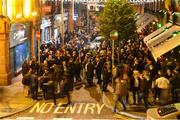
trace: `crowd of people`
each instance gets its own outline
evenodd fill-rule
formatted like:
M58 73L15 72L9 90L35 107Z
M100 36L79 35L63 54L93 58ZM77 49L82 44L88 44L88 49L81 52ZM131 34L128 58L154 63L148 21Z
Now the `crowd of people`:
M29 61L25 60L22 66L22 70L23 78L22 82L25 87L25 96L31 95L32 99L37 99L39 89L42 89L44 98L56 94L66 95L68 98L68 104L72 103L71 102L70 95L69 91L73 90L73 86L78 82L86 81L86 86L90 87L96 85L100 86L101 90L104 92L108 92L107 86L111 83L111 79L115 81L115 88L114 92L116 96L115 101L114 111L116 111L117 105L119 101L122 103L124 111L126 109L126 105L129 101L129 96L132 91L133 97L133 104L141 104L143 99L145 108L148 108L148 98L150 94L153 94L155 100L163 104L167 104L169 101L178 102L178 89L180 89L179 78L180 80L180 63L175 58L167 57L160 57L156 63L153 58L150 52L143 42L143 37L141 36L136 40L122 41L120 47L115 48L115 63L112 67L111 52L111 48L103 45L94 49L90 49L89 47L84 47L98 35L97 31L90 35L82 30L77 30L79 31L69 34L68 35L68 39L64 45L56 41L52 43L42 44L40 48L41 50L40 63L34 58ZM98 82L94 82L94 78L96 78ZM168 100L166 101L160 101L162 100Z

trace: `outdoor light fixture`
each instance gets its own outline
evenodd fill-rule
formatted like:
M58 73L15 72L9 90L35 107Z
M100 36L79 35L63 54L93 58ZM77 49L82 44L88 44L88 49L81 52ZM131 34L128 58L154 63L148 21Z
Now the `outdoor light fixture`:
M38 15L37 12L32 12L31 15L33 16L37 16Z

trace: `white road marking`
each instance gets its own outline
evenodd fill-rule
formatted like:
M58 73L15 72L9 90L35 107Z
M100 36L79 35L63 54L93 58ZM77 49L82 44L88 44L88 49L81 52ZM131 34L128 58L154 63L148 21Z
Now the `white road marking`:
M34 117L17 117L16 120L34 120Z

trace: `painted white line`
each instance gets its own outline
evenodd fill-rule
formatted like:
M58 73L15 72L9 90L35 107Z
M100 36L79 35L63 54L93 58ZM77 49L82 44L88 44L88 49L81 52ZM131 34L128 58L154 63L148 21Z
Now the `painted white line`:
M118 111L116 113L127 116L128 117L134 118L137 119L146 119L144 117L136 115L123 111L116 110ZM113 112L113 106L112 106L110 101L107 96L103 93L102 98L102 100L106 107L112 110Z
M74 120L71 118L53 118L53 120Z
M16 120L34 120L34 117L17 117Z

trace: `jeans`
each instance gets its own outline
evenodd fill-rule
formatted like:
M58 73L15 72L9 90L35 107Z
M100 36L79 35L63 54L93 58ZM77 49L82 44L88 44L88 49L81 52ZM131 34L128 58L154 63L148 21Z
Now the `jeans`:
M119 101L120 102L121 102L122 105L124 110L126 110L126 101L125 103L126 96L118 96L117 94L116 98L117 97L115 101L115 103L114 107L113 112L116 112L117 106Z

